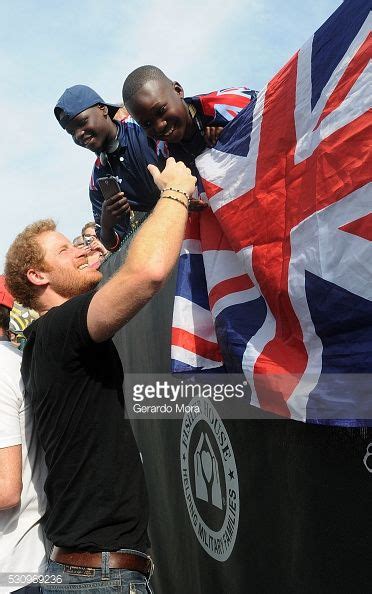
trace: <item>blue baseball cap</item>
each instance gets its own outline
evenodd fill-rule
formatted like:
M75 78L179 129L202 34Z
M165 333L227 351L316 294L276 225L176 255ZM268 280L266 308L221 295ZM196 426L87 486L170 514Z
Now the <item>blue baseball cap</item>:
M111 116L112 119L120 107L119 105L110 104L106 102L91 88L85 85L76 85L66 89L58 101L54 109L54 113L61 126L65 129L68 124L75 116L89 108L99 104L107 106L110 118Z

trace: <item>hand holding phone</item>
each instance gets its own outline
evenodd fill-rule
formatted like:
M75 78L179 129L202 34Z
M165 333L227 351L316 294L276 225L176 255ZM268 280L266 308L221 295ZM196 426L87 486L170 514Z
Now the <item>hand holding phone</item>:
M101 226L106 229L112 229L118 222L122 221L123 217L130 214L130 206L128 201L121 189L117 179L113 176L98 178L97 182L100 188L104 198L104 202L102 203L101 222Z
M109 176L98 178L97 182L105 200L119 193L121 193L121 189L119 184L117 180L114 176L110 175Z

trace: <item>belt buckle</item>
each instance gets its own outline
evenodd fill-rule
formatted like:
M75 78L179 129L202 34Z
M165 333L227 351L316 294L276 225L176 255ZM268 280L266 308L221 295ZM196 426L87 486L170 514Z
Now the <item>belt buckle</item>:
M70 575L86 577L94 577L96 569L94 568L83 566L75 566L64 564L64 571Z

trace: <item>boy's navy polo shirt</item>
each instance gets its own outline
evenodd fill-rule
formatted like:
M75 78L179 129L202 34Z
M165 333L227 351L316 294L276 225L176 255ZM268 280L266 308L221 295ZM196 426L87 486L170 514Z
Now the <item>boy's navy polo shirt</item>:
M113 175L117 178L122 191L129 202L132 210L137 211L149 211L153 208L159 197L159 191L154 182L152 177L147 168L147 164L154 164L161 169L165 166L165 159L161 153L163 143L156 143L145 135L142 129L132 118L128 117L124 120L115 122L118 127L118 135L119 147L115 152L107 155L108 159L107 164L103 165L98 157L95 163L90 181L89 192L95 222L100 225L102 205L104 199L97 182L97 178ZM121 224L117 224L114 228L121 238L129 229L129 215L127 215Z

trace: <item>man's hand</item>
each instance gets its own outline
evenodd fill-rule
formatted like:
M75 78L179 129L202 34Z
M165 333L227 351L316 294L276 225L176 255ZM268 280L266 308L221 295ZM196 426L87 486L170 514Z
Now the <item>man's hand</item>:
M176 162L173 157L167 159L165 168L161 173L155 165L148 165L148 169L152 176L156 185L161 191L170 187L185 193L190 197L194 191L196 182L196 177L192 176L190 169L186 167L182 161Z
M111 229L119 222L120 222L125 215L129 214L130 210L130 206L126 197L125 197L123 192L120 192L105 200L102 204L101 223L101 227L107 229Z
M211 147L215 146L216 143L220 135L223 130L223 127L221 127L207 126L204 131L205 139L207 146L211 148Z

